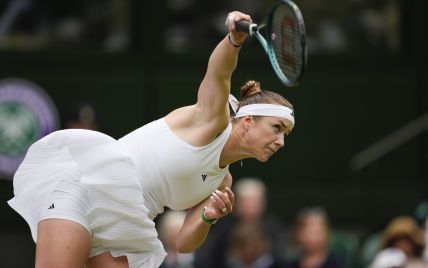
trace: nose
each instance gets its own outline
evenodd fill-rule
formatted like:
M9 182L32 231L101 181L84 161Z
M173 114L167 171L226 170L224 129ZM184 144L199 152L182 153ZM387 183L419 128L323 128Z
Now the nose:
M279 134L275 142L275 144L279 147L277 148L281 148L284 147L285 141L285 135L283 134L280 135Z

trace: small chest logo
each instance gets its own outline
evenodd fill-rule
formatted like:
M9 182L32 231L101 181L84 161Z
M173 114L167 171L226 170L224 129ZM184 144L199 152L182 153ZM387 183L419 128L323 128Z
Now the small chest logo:
M55 207L53 202L48 208L48 210L54 209Z
M205 181L207 177L207 174L202 174L201 176L203 181Z

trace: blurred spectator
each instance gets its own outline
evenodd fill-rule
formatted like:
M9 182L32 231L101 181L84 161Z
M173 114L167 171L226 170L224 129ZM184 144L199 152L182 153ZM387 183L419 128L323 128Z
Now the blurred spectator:
M251 15L253 21L259 24L272 6L272 2L264 0L243 0L223 1L225 0L211 1L181 0L168 0L165 2L168 18L166 28L164 35L164 42L166 51L174 53L185 53L193 50L202 44L205 46L212 46L227 33L227 27L225 27L225 19L228 13L233 11L238 10ZM251 43L251 37L246 42L246 44ZM196 38L199 42L194 42Z
M198 21L197 15L198 13L197 5L195 0L167 0L165 2L168 18L168 24L166 27L164 34L164 42L165 48L168 52L177 53L183 53L188 52L194 48L193 45L196 35L195 31L196 25L199 25L201 21Z
M428 200L424 200L420 202L416 208L415 213L415 217L420 227L423 229L424 233L425 247L424 251L423 256L424 261L428 262L428 247L425 245L428 245Z
M187 253L189 254L178 253L176 249L176 237L178 233L181 228L185 218L185 212L181 211L175 211L169 210L160 216L160 221L158 231L159 237L163 244L165 249L168 254L160 268L193 268L193 253Z
M70 128L86 129L93 130L98 130L98 115L96 109L94 105L88 102L78 102L73 104L72 104L70 108L67 112L64 120L64 124L63 128L67 129Z
M128 2L119 0L97 1L69 1L61 2L49 0L7 0L0 4L0 49L21 50L49 49L54 48L83 48L95 45L98 49L102 49L107 52L113 52L122 51L128 47L129 43Z
M411 265L411 267L426 267L423 261L422 256L425 245L423 230L418 225L414 219L408 216L401 216L392 220L385 229L382 235L381 246L381 250L375 257L369 268L372 268L407 267L407 265Z
M296 256L291 258L288 268L341 268L345 267L342 259L338 256L332 253L329 248L329 240L330 230L328 217L325 209L318 207L306 208L299 212L296 218L293 232L297 250Z
M425 244L424 240L423 231L419 227L414 219L410 217L405 216L401 216L394 219L390 222L384 231L383 235L382 244L383 249L391 247L399 248L405 253L408 258L420 258L422 254Z
M285 268L285 262L280 259L274 257L271 250L270 238L265 229L256 222L247 222L243 221L243 222L235 226L231 232L226 263L226 268Z
M276 259L281 259L285 254L285 238L284 240L285 229L280 221L278 221L274 215L268 213L266 207L266 186L259 178L242 178L236 182L233 186L235 197L235 202L234 211L231 215L220 220L217 224L213 226L208 236L206 241L202 247L196 251L195 261L196 267L207 268L220 268L225 267L227 251L227 245L233 242L231 237L232 233L236 226L244 226L244 224L253 224L259 226L267 235L272 255Z
M374 260L372 264L371 263L370 268L385 268L400 267L404 267L404 266L406 262L407 258L405 254L402 250L395 248L388 248L381 251L376 255Z
M394 0L382 1L384 0L377 1L349 1L349 14L347 17L347 29L350 36L349 44L352 46L379 48L387 51L396 52L400 47L400 26L401 18L400 1Z
M0 47L8 49L36 49L50 46L58 43L67 42L74 44L79 41L81 36L83 27L81 17L83 14L84 6L82 1L72 1L60 4L54 1L26 0L11 0L6 2L6 5L1 15L0 26Z
M230 12L234 10L239 10L247 14L250 14L252 19L255 23L261 23L263 18L267 15L269 10L272 6L272 2L263 0L236 0L232 1L217 1L216 13L212 13L211 22L212 26L217 32L221 36L228 32L224 25L224 17Z

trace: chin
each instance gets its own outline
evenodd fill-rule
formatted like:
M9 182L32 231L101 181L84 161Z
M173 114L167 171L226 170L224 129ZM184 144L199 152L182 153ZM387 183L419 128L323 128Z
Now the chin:
M270 156L263 156L265 157L261 157L257 158L258 161L263 162L267 162L269 160Z

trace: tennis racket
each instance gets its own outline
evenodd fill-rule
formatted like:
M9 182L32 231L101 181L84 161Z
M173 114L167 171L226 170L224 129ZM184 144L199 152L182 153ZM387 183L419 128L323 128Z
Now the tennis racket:
M240 21L236 22L236 30L246 32L257 39L264 49L268 56L275 73L284 85L291 87L296 86L302 78L307 62L306 32L305 31L304 21L298 6L293 2L289 0L280 0L271 10L266 18L260 24L256 24L245 21ZM265 38L260 32L265 29Z

